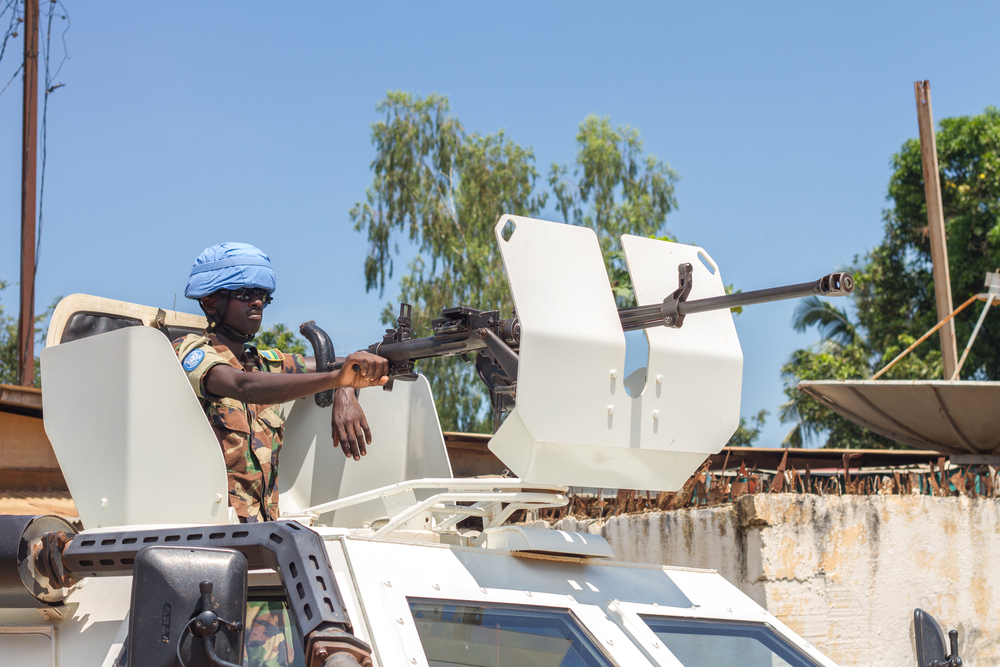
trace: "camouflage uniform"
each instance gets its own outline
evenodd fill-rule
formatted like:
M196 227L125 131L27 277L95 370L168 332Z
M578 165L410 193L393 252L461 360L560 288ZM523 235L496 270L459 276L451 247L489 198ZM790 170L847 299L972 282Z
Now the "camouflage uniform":
M246 654L248 667L286 667L293 664L295 658L294 645L291 634L292 626L285 604L278 602L254 601L248 603L247 608L245 639Z
M246 372L300 373L306 372L304 356L273 350L259 351L251 345L245 345L240 360L213 334L204 335L192 334L174 341L173 346L197 395L201 400L209 421L222 447L227 471L229 491L229 505L233 507L242 522L254 522L278 519L278 455L282 445L282 420L275 405L246 404L235 399L213 396L204 387L204 378L210 368L223 363Z
M282 445L283 422L275 405L246 404L234 399L210 395L204 385L204 379L209 369L223 363L245 372L306 373L305 360L301 355L269 350L261 351L250 345L245 346L240 360L213 335L191 335L174 341L173 346L219 440L226 464L229 492L229 505L234 508L242 523L278 519L278 455ZM246 664L250 667L284 667L294 662L294 652L288 613L280 602L248 602L245 629Z

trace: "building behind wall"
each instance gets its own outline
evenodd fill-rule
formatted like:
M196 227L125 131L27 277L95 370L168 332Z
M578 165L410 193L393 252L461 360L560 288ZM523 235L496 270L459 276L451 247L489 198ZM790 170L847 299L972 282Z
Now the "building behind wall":
M42 398L40 389L7 385L0 385L0 514L55 514L74 520L79 518L50 443L45 433L42 418Z

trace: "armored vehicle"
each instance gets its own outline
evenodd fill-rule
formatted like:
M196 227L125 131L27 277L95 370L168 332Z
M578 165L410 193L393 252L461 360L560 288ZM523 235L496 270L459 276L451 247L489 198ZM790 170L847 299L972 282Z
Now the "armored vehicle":
M742 354L719 269L703 248L628 236L621 239L639 307L618 311L595 233L585 228L505 215L496 225L497 239L516 307L516 320L466 308L446 310L429 339L413 339L404 307L398 326L373 348L393 363L393 391L363 390L359 398L373 429L373 444L360 464L333 450L328 410L311 397L281 406L280 521L241 525L227 506L227 479L221 451L168 340L205 326L202 318L80 295L69 297L57 307L42 356L45 427L79 512L82 531L55 517L0 517L0 654L3 664L72 667L232 665L242 663L247 640L277 647L264 664L417 666L828 666L834 664L714 571L621 563L601 536L535 528L509 521L517 512L566 505L570 487L677 490L707 456L720 450L738 426ZM490 389L499 428L489 446L517 477L453 478L428 382L413 371L416 358L475 354L477 367ZM851 278L844 273L792 288L735 295L747 303L812 293L849 294ZM648 364L625 377L625 329L646 328ZM264 602L278 620L261 630L246 614ZM333 350L320 340L325 364L334 363Z

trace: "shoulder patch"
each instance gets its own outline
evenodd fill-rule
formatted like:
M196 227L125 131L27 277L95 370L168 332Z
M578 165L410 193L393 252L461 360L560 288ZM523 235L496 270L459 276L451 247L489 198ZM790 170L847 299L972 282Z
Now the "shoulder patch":
M284 356L279 350L275 349L269 350L258 350L258 354L263 358L270 361L276 362L280 362L284 360Z
M204 351L200 349L195 349L188 353L185 357L182 363L182 367L185 371L189 372L195 369L201 362L204 359L205 355Z

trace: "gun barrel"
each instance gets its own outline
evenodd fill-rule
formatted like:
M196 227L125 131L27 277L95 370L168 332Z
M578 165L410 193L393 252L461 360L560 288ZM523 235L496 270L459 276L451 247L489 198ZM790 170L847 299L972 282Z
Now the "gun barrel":
M674 301L669 297L661 304L619 309L619 314L624 331L629 331L667 325L667 319L698 313L816 295L829 297L850 295L853 291L854 285L853 277L848 273L832 273L816 281L688 301Z

